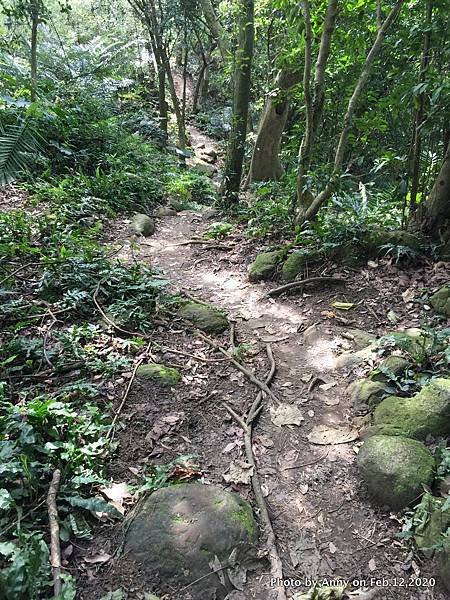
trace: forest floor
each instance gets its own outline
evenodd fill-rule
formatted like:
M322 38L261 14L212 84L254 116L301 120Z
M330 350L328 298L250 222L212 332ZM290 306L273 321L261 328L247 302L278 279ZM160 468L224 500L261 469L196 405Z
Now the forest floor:
M402 293L445 281L446 265L424 263L420 268L403 269L386 260L360 269L344 269L331 265L321 268L320 275L338 275L346 280L344 287L313 287L300 294L271 299L265 297L275 283L250 284L246 268L258 250L238 229L224 241L198 243L210 223L204 214L187 211L157 221L156 235L129 243L127 218L115 219L106 228L105 243L122 246L118 257L126 261L145 262L161 270L170 281L172 289L224 309L234 324L235 338L232 343L228 333L214 339L228 350L231 344L245 345L246 363L262 380L269 367L265 347L270 343L277 367L272 389L279 402L300 409L301 425L276 426L272 419L277 406L273 399L267 398L253 438L258 472L270 511L286 578L388 580L390 587L379 588L378 598L443 600L447 597L440 587L401 586L432 575L432 566L413 553L411 544L397 537L402 523L401 515L384 512L373 505L357 475L355 461L360 441L327 445L309 442L308 436L316 426L355 428L355 416L346 390L351 382L362 376L369 367L339 368L337 357L342 352L354 348L363 333L379 336L393 330L421 325L428 307L403 299ZM156 360L182 369L183 380L176 388L168 390L136 380L122 412L123 429L118 430L119 450L110 472L115 481L133 482L149 461L164 464L181 455L195 455L204 482L225 485L253 502L251 485L223 480L233 462L245 461L242 431L231 419L221 403L226 402L242 415L253 401L258 389L182 322L173 321L168 328L156 330L151 348ZM120 526L101 525L89 547L75 551L75 560L81 566L81 599L97 600L102 594L122 587L133 599L149 589L172 600L190 597L188 592L175 591L148 577L126 554L100 566L85 565L83 555L114 554L122 535ZM243 592L236 592L229 598L268 599L273 592L268 587L268 572L252 576ZM356 306L346 313L332 308L333 301L351 302ZM288 594L308 589L308 585L289 589ZM386 316L395 312L396 325Z

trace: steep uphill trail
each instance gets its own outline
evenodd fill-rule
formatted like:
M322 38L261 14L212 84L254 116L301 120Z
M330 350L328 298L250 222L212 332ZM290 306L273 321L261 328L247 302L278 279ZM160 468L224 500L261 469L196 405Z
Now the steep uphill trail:
M365 274L348 270L345 290L321 286L306 290L300 295L274 300L265 298L271 284L249 284L246 268L253 250L239 231L220 243L196 244L210 224L205 214L185 211L159 221L155 235L138 242L132 260L146 262L161 270L175 289L225 310L235 325L237 343L247 347L246 363L258 372L264 373L264 345L271 343L277 367L272 389L281 403L295 409L298 424L280 426L274 423L276 404L267 398L255 431L254 446L259 474L269 507L284 568L284 575L305 585L288 588L290 593L308 588L308 581L317 578L360 580L374 583L376 579L390 581L391 587L379 589L381 598L442 600L446 597L436 588L419 587L415 588L395 587L397 582L426 575L430 565L420 563L407 543L398 539L399 523L397 516L387 514L372 505L356 473L355 460L359 445L356 435L345 443L315 443L308 438L321 425L330 432L352 430L354 415L347 391L348 386L358 375L358 369L339 368L338 355L344 351L365 346L369 337L385 333L377 306L381 292ZM239 433L220 404L225 400L241 413L253 399L256 391L235 371L212 365L204 374L207 393L199 411L209 420L195 446L195 436L190 436L191 450L201 456L210 481L221 484L231 461L245 459ZM269 598L268 578L250 580L241 598ZM352 316L340 317L330 310L333 300L360 303ZM127 239L127 221L122 219L111 225L110 240ZM418 325L420 316L403 313L405 326ZM249 485L232 484L231 488L252 499ZM197 397L186 389L187 403L197 403ZM121 251L123 260L132 258L128 246ZM229 378L225 385L216 385L219 376ZM231 451L229 433L236 444Z

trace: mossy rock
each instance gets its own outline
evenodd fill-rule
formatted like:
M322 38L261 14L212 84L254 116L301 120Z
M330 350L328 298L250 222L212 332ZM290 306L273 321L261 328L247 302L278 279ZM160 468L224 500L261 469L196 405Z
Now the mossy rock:
M234 550L240 550L236 555L238 560L247 553L251 555L258 536L257 526L250 505L237 494L225 491L217 486L190 483L167 487L156 491L145 500L132 520L126 534L125 551L141 564L150 576L159 576L163 589L170 585L176 587L189 585L196 582L189 590L195 600L223 599L230 590L222 584L218 576L211 574L210 562L216 558L224 565Z
M420 524L415 529L414 539L418 548L428 557L432 556L435 550L442 546L444 539L444 535L450 526L450 509L442 510L445 502L444 498L434 497L431 493L426 493L415 510L415 519L419 520Z
M375 229L370 236L370 244L373 249L379 250L379 248L385 245L398 246L404 246L416 251L420 250L423 244L423 239L418 235L414 233L402 230L395 230Z
M334 247L329 256L335 262L341 265L349 267L357 267L366 263L367 260L372 254L364 244L352 241L348 241L339 246Z
M147 215L143 214L136 214L133 218L130 224L129 228L130 232L136 235L141 235L147 237L153 235L155 231L155 224L153 219Z
M169 200L168 204L169 208L173 210L178 213L184 210L184 203L179 199L175 197L171 197Z
M291 253L284 262L281 271L281 279L286 282L294 281L299 274L303 272L306 266L320 259L320 255L318 253L305 250L298 250Z
M434 342L434 338L425 331L419 328L411 328L404 330L391 332L380 339L380 346L385 342L392 343L414 360L420 361L423 357L433 346Z
M166 365L155 363L151 363L139 366L136 373L139 377L156 381L164 386L170 387L176 385L181 379L181 374L177 369L165 366Z
M380 363L377 369L372 372L370 376L373 381L383 381L385 382L390 380L392 375L397 378L404 374L407 369L411 366L411 363L403 357L395 355L390 355Z
M427 383L413 398L403 398L395 396L391 396L382 401L376 409L374 415L376 430L380 434L411 437L417 439L424 439L429 435L445 435L450 433L450 379L442 378L436 378Z
M286 250L277 250L275 251L260 253L250 265L248 277L250 281L254 283L272 278L278 266L284 259L286 255Z
M360 449L357 460L359 471L373 498L383 506L388 506L395 510L400 510L418 498L423 491L423 485L430 486L433 480L435 463L433 457L427 448L419 441L407 438L382 435L376 435L367 440Z
M393 392L388 387L385 382L376 381L366 378L353 382L349 387L350 396L353 406L358 409L365 407L373 407L379 404L386 395Z
M195 302L188 302L179 308L176 316L191 322L200 329L208 333L221 333L228 328L229 324L228 320L224 312L212 306Z
M450 317L450 285L446 285L441 288L436 293L432 295L430 299L430 303L436 312L445 316Z
M177 212L176 210L168 206L160 206L156 211L155 216L159 218L174 216L176 216Z

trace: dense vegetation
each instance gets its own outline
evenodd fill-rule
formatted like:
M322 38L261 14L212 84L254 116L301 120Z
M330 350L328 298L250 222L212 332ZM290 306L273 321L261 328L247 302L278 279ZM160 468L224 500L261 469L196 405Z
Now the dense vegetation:
M159 319L172 314L180 299L170 294L162 274L140 264L124 265L104 243L104 223L119 214L153 213L170 199L180 209L215 204L224 214L224 221L211 228L210 237L225 237L235 225L243 227L247 237L287 251L294 248L350 265L384 254L395 262L416 260L418 256L450 258L450 78L449 0L301 0L211 2L207 0L124 0L100 3L87 0L0 0L0 185L11 205L0 214L0 319L2 323L0 401L0 596L6 600L50 597L51 587L46 528L45 494L55 468L64 473L59 498L62 539L90 535L90 511L112 511L97 494L107 482L105 467L115 447L111 430L109 387L129 371ZM189 123L216 140L224 155L223 175L212 181L202 164L186 168L192 157ZM67 576L59 600L75 597L73 578ZM26 207L14 205L25 197L30 200Z

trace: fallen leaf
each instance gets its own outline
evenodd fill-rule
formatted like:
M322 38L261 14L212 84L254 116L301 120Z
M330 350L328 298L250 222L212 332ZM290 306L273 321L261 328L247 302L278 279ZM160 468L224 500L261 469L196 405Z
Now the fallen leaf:
M370 260L367 263L367 265L368 267L374 269L379 267L377 266L379 266L377 262Z
M309 489L309 488L308 484L300 484L299 487L300 492L304 495L306 495Z
M339 310L344 310L346 311L351 309L355 307L357 305L354 303L339 302L335 301L336 302L331 303L331 306Z
M398 316L393 310L389 310L387 314L387 318L391 323L395 324L399 321L399 317Z
M223 479L228 483L235 483L250 484L254 471L254 467L247 462L237 460L239 461L232 462L227 472L223 475Z
M112 505L123 515L125 512L124 501L132 499L132 496L128 489L128 485L123 482L121 483L114 483L108 487L103 487L99 490L102 495L109 500Z
M335 445L347 443L358 439L358 432L346 426L334 427L329 427L325 425L319 425L314 427L310 434L307 437L310 443L321 445Z
M303 415L297 406L285 404L281 404L276 408L270 408L271 416L271 420L273 424L279 427L287 425L300 425L304 419Z
M337 550L336 546L331 542L329 544L329 550L331 554L335 554Z
M108 554L103 551L101 551L101 552L93 556L89 557L85 557L83 558L84 562L91 564L96 564L105 563L111 559L112 555Z
M322 384L318 386L320 390L327 391L337 385L337 383L336 381L332 381L332 382Z
M416 292L414 288L408 288L408 289L404 291L401 295L402 295L402 298L405 303L411 302L415 297L416 296Z
M372 572L376 570L377 568L375 560L373 558L369 560L368 565L370 571Z

